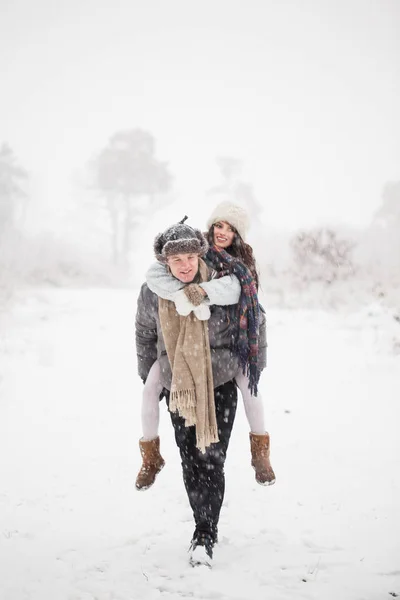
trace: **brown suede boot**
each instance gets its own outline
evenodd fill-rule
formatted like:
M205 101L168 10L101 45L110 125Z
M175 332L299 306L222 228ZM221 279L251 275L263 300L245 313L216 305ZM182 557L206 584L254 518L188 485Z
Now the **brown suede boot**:
M250 439L252 460L251 463L255 471L255 477L258 484L267 486L275 483L275 475L271 465L269 457L270 455L270 438L268 433L263 435L250 433Z
M136 490L145 490L152 486L157 475L165 465L165 462L160 453L160 438L158 437L154 439L147 441L140 439L139 441L139 445L142 458L142 465L140 470L136 479Z

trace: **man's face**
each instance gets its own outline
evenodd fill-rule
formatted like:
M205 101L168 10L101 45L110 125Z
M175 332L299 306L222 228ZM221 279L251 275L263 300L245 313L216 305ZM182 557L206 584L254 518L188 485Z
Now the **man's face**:
M198 271L199 265L199 258L198 254L192 253L186 253L184 254L178 254L169 256L167 262L168 266L169 266L173 276L179 280L184 283L188 283L192 282L196 275Z

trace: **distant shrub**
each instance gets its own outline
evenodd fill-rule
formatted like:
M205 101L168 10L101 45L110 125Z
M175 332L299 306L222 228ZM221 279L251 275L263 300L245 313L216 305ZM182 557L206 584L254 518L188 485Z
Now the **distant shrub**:
M107 256L103 253L85 250L76 242L58 238L46 232L39 235L28 236L12 229L7 235L3 235L0 240L0 295L5 299L17 288L29 285L34 286L47 285L73 287L120 285L126 280L126 273L110 264Z
M319 228L311 230L303 230L297 233L292 239L290 243L297 269L297 274L304 282L311 281L324 281L327 283L331 283L339 279L346 279L354 274L355 269L352 254L355 246L355 242L351 240L339 237L334 230L326 228Z

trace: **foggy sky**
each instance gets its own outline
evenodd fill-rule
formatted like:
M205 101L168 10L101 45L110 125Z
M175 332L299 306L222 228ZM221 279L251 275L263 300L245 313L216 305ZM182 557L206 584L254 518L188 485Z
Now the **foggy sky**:
M51 205L68 202L69 180L118 128L141 127L150 130L157 139L159 159L168 160L175 178L180 207L191 206L195 218L205 189L217 182L217 172L212 160L218 155L232 155L246 161L243 177L254 183L259 200L265 203L267 222L280 227L331 221L366 225L378 205L382 186L387 180L400 178L400 4L395 0L280 0L146 0L71 0L63 4L45 0L0 0L0 141L9 141L26 168L35 176L34 192L46 198Z

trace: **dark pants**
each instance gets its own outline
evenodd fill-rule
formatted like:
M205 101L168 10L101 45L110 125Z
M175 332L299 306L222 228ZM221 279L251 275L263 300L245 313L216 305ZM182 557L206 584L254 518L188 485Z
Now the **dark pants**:
M183 478L186 490L193 513L196 526L195 535L209 535L212 541L216 541L219 516L224 496L225 486L224 463L237 408L237 388L232 380L214 389L217 425L218 425L219 442L209 446L203 455L196 447L196 440L195 427L185 427L184 420L176 413L170 413L175 432L175 439L180 452L182 464ZM167 405L169 405L169 392L165 390Z

